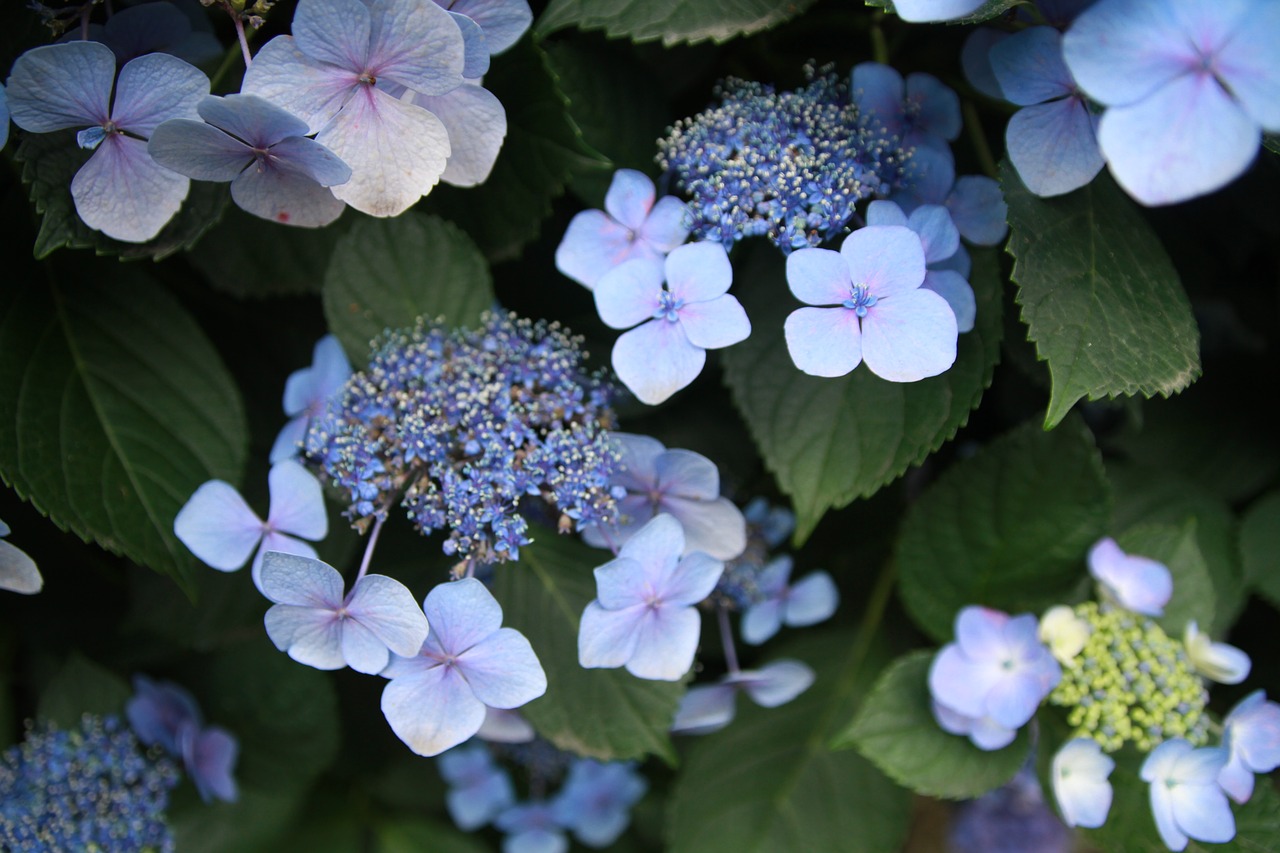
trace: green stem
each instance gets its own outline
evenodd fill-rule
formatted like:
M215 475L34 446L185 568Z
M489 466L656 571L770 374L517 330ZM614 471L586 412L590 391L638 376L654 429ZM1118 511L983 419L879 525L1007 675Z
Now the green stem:
M889 64L889 53L887 41L881 26L884 14L880 12L874 16L870 31L873 59L880 64Z
M846 667L842 680L850 684L855 680L877 634L893 592L896 580L896 563L890 562L882 570L870 595L850 653L849 661Z
M972 101L965 101L963 106L964 120L969 130L970 137L982 169L989 177L995 179L999 178L997 165L986 139L975 107Z

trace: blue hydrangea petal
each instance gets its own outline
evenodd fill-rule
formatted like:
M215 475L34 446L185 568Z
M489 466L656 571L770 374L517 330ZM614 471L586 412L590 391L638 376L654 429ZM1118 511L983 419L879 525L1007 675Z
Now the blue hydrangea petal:
M605 324L614 329L628 329L653 317L660 306L660 298L663 291L663 270L661 265L655 261L641 258L635 258L623 262L598 278L593 290L597 312Z
M1174 4L1148 0L1108 0L1096 4L1079 16L1064 35L1062 45L1065 61L1078 85L1095 100L1106 105L1134 104L1186 72L1195 54L1194 45L1179 28Z
M868 206L865 216L866 225L877 226L893 225L905 227L909 227L909 219L896 202L884 199L878 199L872 201Z
M108 47L96 42L79 42L42 46L26 51L15 60L7 84L7 98L13 122L25 130L40 133L104 123L109 115L109 99L115 76L115 57Z
M536 737L536 732L532 725L516 711L487 707L485 720L476 736L491 742L512 744L532 742Z
M831 575L824 571L819 570L813 572L796 582L790 589L785 605L785 623L792 627L805 627L825 621L833 615L839 604L839 594Z
M1250 117L1263 127L1273 132L1280 131L1280 64L1277 60L1277 46L1280 42L1280 5L1268 2L1257 2L1253 7L1241 26L1236 27L1220 56L1215 70Z
M410 674L394 678L385 685L381 699L381 710L395 734L418 755L434 756L467 740L478 731L485 718L485 706L474 694L465 679L454 666L438 665Z
M710 349L727 347L747 339L751 331L750 322L744 309L735 297L726 294L707 301L687 303L679 312L680 322L689 340L694 346Z
M1226 795L1217 785L1217 778L1227 759L1227 752L1220 748L1200 748L1184 752L1178 758L1170 779L1176 785L1170 790L1174 816L1180 831L1192 838L1213 843L1224 843L1234 837L1235 831L1234 819Z
M126 703L125 712L129 725L142 743L149 746L158 745L168 753L176 757L182 753L178 735L183 727L190 724L202 725L202 717L199 707L190 692L171 682L154 680L142 674L136 674L132 680L135 693Z
M1253 788L1253 773L1269 773L1280 766L1280 705L1265 700L1265 691L1257 690L1242 699L1232 710L1224 721L1225 745L1230 748L1231 758L1219 776L1219 782L1231 797L1242 803L1249 799Z
M495 598L480 581L473 578L463 579L437 585L427 595L423 608L431 628L431 635L446 652L456 655L476 645L499 630L502 623L502 610Z
M461 789L450 789L446 794L446 805L451 817L459 828L467 832L473 831L487 824L500 812L516 802L514 788L507 773L499 770L487 779L484 784ZM448 756L456 747L443 754Z
M1192 620L1187 623L1184 634L1183 643L1193 668L1204 677L1221 684L1238 684L1246 679L1251 669L1251 658L1242 650L1225 643L1214 643L1209 636L1199 631L1196 620Z
M917 234L924 248L926 265L947 259L956 253L960 246L960 234L953 221L949 212L944 206L927 204L914 209L908 219L908 227Z
M675 298L687 303L712 300L726 293L732 282L732 269L727 253L721 243L702 241L679 246L668 255L665 262L665 273L668 289Z
M1104 824L1113 799L1113 790L1108 778L1115 766L1115 761L1103 753L1098 743L1090 738L1076 738L1063 745L1054 756L1051 767L1051 775L1053 791L1064 821L1069 826L1097 828Z
M1112 600L1127 610L1149 616L1160 616L1172 595L1173 589L1172 576L1167 567L1157 561L1138 555L1127 555L1112 538L1108 537L1100 540L1091 547L1087 557L1089 572L1102 587L1103 597Z
M532 23L533 15L527 0L449 0L449 8L476 21L483 28L490 52L495 55L506 50L516 43Z
M981 27L972 31L966 40L961 53L961 62L965 77L976 90L992 99L1002 100L1004 95L991 64L990 52L994 46L1008 37L1008 33L988 27Z
M292 415L306 414L314 408L318 410L328 399L339 391L351 376L352 368L339 340L335 335L329 334L319 339L313 348L312 362L310 366L294 372L287 378L283 398L283 407L286 414Z
M984 706L986 714L1002 726L1009 728L1019 728L1030 720L1046 693L1036 679L1021 676L1010 678L1002 678L993 683L985 698Z
M162 122L175 118L199 119L197 107L202 98L209 94L210 81L200 70L182 60L168 54L158 53L143 56L129 62L121 69L116 86L116 93L112 108L112 120L121 128L145 138Z
M222 97L210 96L203 98L197 106L197 111L203 120L227 132L252 147L267 148L290 137L305 136L309 131L306 122L268 101L253 94L231 94Z
M686 550L686 534L682 525L675 516L660 512L642 526L622 547L619 553L619 560L633 560L640 568L640 572L625 582L638 601L645 590L660 589L664 587L676 569L679 557ZM609 594L600 599L607 605Z
M1098 132L1099 145L1115 179L1134 198L1146 205L1171 204L1216 190L1243 173L1256 156L1262 134L1258 126L1211 76L1187 75L1163 87L1136 105L1110 108L1101 119Z
M238 798L238 789L232 774L238 755L238 740L227 731L219 727L199 729L192 724L183 729L181 740L184 765L202 799L206 802L216 799L234 803Z
M957 643L967 657L974 659L995 657L1003 654L1006 647L1006 640L1004 628L1009 618L1006 614L989 608L974 606L962 608L955 618L955 634Z
M615 172L606 194L604 203L606 212L615 220L633 231L640 230L654 204L656 193L652 180L644 173L631 169L620 169Z
M853 97L864 119L870 119L870 128L885 135L896 135L902 133L904 118L904 95L905 83L900 73L888 66L877 62L864 62L853 67L851 74Z
M954 255L942 261L937 262L931 265L931 269L941 271L948 270L956 272L968 281L970 275L972 263L969 254L962 243Z
M268 476L271 499L267 524L276 530L313 540L323 539L328 533L328 519L325 511L322 488L317 477L296 461L286 460L273 465Z
M354 619L349 618L342 621L341 626L340 644L342 657L345 664L353 670L365 674L377 674L385 669L390 659L390 653L385 643L381 642L368 625Z
M942 203L948 190L954 185L956 179L954 157L948 146L928 144L928 140L923 141L927 144L917 145L905 165L904 193L895 194L894 198L908 213L920 204L933 204Z
M782 602L777 598L768 598L751 605L743 615L740 628L743 641L751 645L760 645L775 636L782 626Z
M650 251L645 242L635 240L631 231L618 223L601 210L587 210L577 213L570 223L555 253L556 267L561 273L592 290L600 278L628 259L643 258L660 266L661 256Z
M856 312L842 307L830 308L803 308L790 313L784 324L784 335L789 353L797 368L807 374L824 377L845 376L862 362L862 334Z
M647 491L653 483L657 482L659 476L657 466L666 448L659 440L647 435L615 432L610 435L614 445L621 454L619 461L620 470L615 472L614 481L630 491ZM714 475L718 495L718 471Z
M465 61L465 46L462 33L450 14L433 3L420 0L379 0L374 17L369 62L379 77L395 81L417 92L428 95L441 95L462 84L462 73Z
M925 269L924 251L920 238L908 228L896 226L863 227L849 235L841 246L840 252L848 266L852 284L866 286L874 296L882 300L895 299L918 289L923 280ZM881 310L878 303L871 313ZM843 299L850 298L847 292Z
M633 655L640 637L639 630L641 620L648 610L647 605L641 604L619 610L608 610L593 600L584 610L580 623L578 641L579 663L585 668L615 668L624 665Z
M927 270L922 288L933 291L944 298L955 316L958 333L965 333L973 329L976 317L976 300L971 285L962 275L952 270Z
M357 621L367 628L383 647L401 656L408 657L418 653L428 634L428 619L407 587L397 580L383 575L369 574L357 581L346 600L345 607L350 619ZM382 663L374 672L382 670L386 663L385 655Z
M695 608L665 606L648 610L639 620L635 649L624 666L635 677L651 680L677 681L690 671L696 651L701 627L701 617Z
M786 591L794 563L791 557L784 554L774 558L759 572L756 578L756 587L763 594L772 598L780 598ZM744 512L744 516L750 521L750 515Z
M1024 30L1007 38L991 49L990 58L991 66L1006 100L1020 106L1031 105L1070 95L1074 89L1074 81L1062 57L1062 35L1052 27L1040 26Z
M335 198L332 190L319 184L309 176L280 168L276 165L247 169L233 181L230 188L233 201L242 209L258 217L286 225L315 228L325 226L338 218L346 207L345 203Z
M928 683L932 697L938 702L966 717L977 718L986 716L986 698L991 689L1001 678L1000 666L989 666L987 662L975 662L965 655L955 643L943 646L932 662L928 678Z
M779 660L751 672L744 672L734 680L741 684L744 690L756 704L768 708L778 707L791 701L808 689L814 682L816 677L814 671L807 665L797 660Z
M521 633L511 628L502 628L458 657L458 666L478 699L488 706L503 709L517 708L543 695L547 687L546 675L530 643Z
M34 560L26 553L10 543L0 540L0 589L5 589L16 593L28 595L37 593L43 588L43 579Z
M253 560L251 568L252 579L256 587L262 591L261 571L264 558L267 553L272 551L301 557L317 561L318 556L314 548L307 543L294 537L273 530L267 529Z
M663 497L662 508L678 518L683 529L686 543L682 553L689 554L699 551L720 560L731 560L741 555L746 548L747 542L745 521L740 510L727 498L719 497L712 500L693 500L674 495Z
M1010 744L1016 736L1017 729L1004 727L990 717L981 717L972 721L968 734L972 742L980 749L991 751L1001 749Z
M230 571L241 568L250 558L263 535L263 523L234 488L224 481L214 480L205 483L197 489L175 517L174 533L198 559L216 569Z
M147 151L153 160L166 168L197 180L225 182L235 179L254 159L252 151L242 142L206 123L187 119L171 119L156 128L147 144Z
M437 96L416 95L414 99L415 104L435 114L444 125L449 135L451 150L445 170L440 179L453 186L468 187L483 183L491 173L507 133L508 123L505 109L497 97L478 84L468 82L443 95Z
M664 603L671 605L692 606L704 601L713 591L723 572L724 566L722 561L700 551L695 551L684 556L680 561L674 573L661 592Z
M985 0L894 0L894 10L902 20L910 22L932 22L953 20L968 15L982 6Z
M944 372L955 362L958 332L957 319L944 298L931 291L921 288L881 300L862 322L862 355L867 367L881 378L897 382L912 382Z
M810 305L838 305L849 298L852 285L848 263L839 252L818 248L803 248L789 254L786 261L787 284L798 300Z
M994 246L1002 240L1007 232L1007 206L997 182L985 176L970 175L958 177L946 197L945 203L962 237L977 245Z
M334 196L360 211L375 216L395 216L406 210L434 187L445 168L450 150L448 134L442 122L426 110L395 98L382 91L362 86L316 139L349 165L352 171L350 180L334 189Z
M959 98L955 91L930 74L919 72L908 75L906 81L905 99L915 107L914 123L917 129L951 141L958 137L962 127L961 111Z
M671 733L688 734L707 734L718 730L729 724L735 715L736 689L730 685L717 684L691 687L683 696L670 729Z
M337 66L320 63L302 53L291 36L278 36L267 43L255 56L253 62L246 71L242 85L242 92L259 96L307 122L310 133L318 133L329 123L351 96L353 86L352 73Z
M1105 164L1095 136L1096 119L1079 98L1069 97L1054 102L1026 107L1011 117L1006 130L1006 143L1010 159L1023 182L1034 194L1045 197L1061 195L1090 183Z
M310 608L277 604L268 610L264 617L264 624L268 636L280 651L284 651L295 661L320 670L335 670L344 668L347 664L342 647L342 626L334 611L327 608Z
M146 151L146 141L111 132L72 180L71 191L79 216L90 227L118 240L139 243L154 238L180 208L189 190L189 179L156 163Z
M702 371L706 358L705 350L690 343L679 323L668 322L664 319L647 322L621 335L615 343L612 352L612 365L619 378L640 401L649 405L657 405L693 382Z
M458 26L463 38L464 48L464 63L461 73L463 77L471 79L481 78L489 69L490 61L490 53L484 32L476 21L456 11L450 11L450 15Z
M304 176L324 188L342 184L349 180L351 173L350 167L330 150L313 140L302 136L293 136L282 140L271 147L271 154L276 160L275 167L282 171Z
M369 62L370 41L373 29L371 9L359 0L302 0L296 9L291 28L297 48L311 59L357 72L364 71Z
M658 252L670 252L685 242L689 233L688 222L689 218L687 204L673 196L665 196L657 200L639 231L640 240Z
M651 481L641 488L647 489L655 486L665 500L671 497L680 497L695 501L713 501L719 497L720 481L718 469L710 459L693 451L681 449L665 450L653 460Z

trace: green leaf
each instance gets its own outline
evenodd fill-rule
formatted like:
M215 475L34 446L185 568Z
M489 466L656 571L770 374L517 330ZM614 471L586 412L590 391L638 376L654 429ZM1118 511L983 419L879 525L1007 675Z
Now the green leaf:
M1109 176L1102 174L1086 187L1060 198L1042 199L1030 194L1007 162L1002 165L1002 185L1009 208L1010 239L1006 250L1016 258L1012 278L1019 286L1017 300L1040 358L1047 361L1052 378L1051 398L1045 419L1046 429L1058 424L1078 399L1121 395L1168 396L1186 388L1200 374L1199 335L1191 307L1173 265L1145 219Z
M237 388L200 328L173 297L135 269L119 268L110 283L86 276L71 283L47 268L47 282L34 274L20 275L0 294L0 422L10 426L0 432L0 476L58 525L106 549L181 580L193 559L172 532L174 516L199 485L215 478L237 483L245 460L247 440L244 411Z
M1246 580L1262 596L1274 606L1280 609L1280 491L1273 491L1256 501L1247 511L1242 521L1239 537L1239 546Z
M973 745L967 737L950 734L941 729L932 713L927 679L934 652L917 651L900 658L884 671L857 715L833 743L836 748L855 747L896 782L921 794L950 799L976 797L1005 783L1015 775L1025 761L1030 747L1027 726L1019 732L1013 743L1000 750L984 751Z
M125 680L115 673L89 660L77 652L72 652L42 692L38 703L37 716L40 720L51 722L63 729L77 728L85 713L101 716L109 715L122 716L126 703L132 694L132 690Z
M494 293L487 263L474 244L454 225L438 218L411 211L391 219L360 218L337 242L324 279L323 301L328 324L356 365L367 361L370 341L387 329L412 327L419 317L444 318L453 326L474 325L482 312L493 307Z
M193 246L219 219L227 206L229 195L225 184L193 181L186 200L178 213L152 240L142 244L118 241L88 227L78 216L70 190L71 180L92 154L78 147L74 130L45 134L25 134L14 158L23 164L22 180L30 185L31 200L43 215L33 251L36 258L41 260L60 248L92 248L100 255L119 255L122 259L143 258L160 259Z
M1172 636L1180 638L1188 622L1194 619L1202 631L1211 631L1214 624L1216 597L1209 570L1197 544L1195 519L1190 519L1180 526L1152 524L1134 526L1117 537L1117 542L1126 553L1144 556L1164 564L1169 568L1173 582L1173 594L1162 616L1155 620Z
M727 382L766 464L776 475L781 489L791 496L797 518L796 541L804 542L828 508L845 506L857 498L870 496L949 440L966 421L990 381L998 357L1001 332L999 282L995 253L975 250L972 280L978 305L976 328L960 337L956 364L942 375L910 384L886 382L860 366L845 377L826 379L802 374L791 361L782 332L785 316L799 306L787 291L783 257L772 246L758 245L735 265L739 280L735 290L751 318L753 329L750 339L723 352Z
M1270 133L1265 133L1263 137L1263 144L1265 148L1274 153L1280 154L1280 134Z
M967 605L983 605L1012 613L1039 612L1053 604L1068 601L1087 576L1085 557L1090 546L1107 531L1111 499L1100 456L1087 429L1076 421L1048 434L1029 422L990 443L972 457L956 463L937 479L911 508L902 525L896 554L900 575L900 595L917 624L937 640L950 639L956 614Z
M769 29L803 12L815 0L792 0L783 4L772 0L738 0L731 4L704 3L697 0L553 0L534 26L534 35L539 39L567 26L587 30L604 30L610 38L627 38L639 42L661 39L666 46L710 40L720 43L742 35L748 35Z
M859 652L832 655L833 650L849 649L854 640L848 633L824 631L777 650L786 657L804 660L814 668L817 678L813 686L792 702L773 709L761 708L740 695L736 717L726 730L692 739L667 807L668 847L673 853L761 853L788 850L861 853L899 851L910 823L911 797L855 752L830 752L827 744L840 725L856 710L878 666L865 665Z
M516 257L524 245L537 237L543 220L551 213L551 201L562 194L571 177L582 172L608 171L613 165L584 142L582 134L568 113L568 103L557 85L542 48L526 38L495 60L484 82L507 110L508 132L494 170L482 186L464 188L438 186L426 199L426 209L439 213L464 228L493 261Z
M405 817L381 821L375 825L375 853L417 853L430 850L434 853L486 853L491 849L472 835L465 834L451 826L422 818L411 818Z
M519 710L541 734L562 749L604 760L635 758L654 752L670 762L675 758L667 731L685 687L679 683L640 680L623 669L585 669L578 664L578 623L584 608L597 596L593 569L611 559L609 555L548 531L539 531L537 544L521 548L519 561L496 568L493 593L503 605L505 623L527 636L548 676L547 694Z

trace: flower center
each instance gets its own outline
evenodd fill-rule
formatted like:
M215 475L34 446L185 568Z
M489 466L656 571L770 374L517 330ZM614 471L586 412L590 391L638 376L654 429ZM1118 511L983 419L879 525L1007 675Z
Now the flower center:
M668 291L664 290L660 295L659 300L659 305L652 316L655 320L664 318L670 322L674 322L678 321L678 313L684 304L683 300L677 298Z
M843 306L854 311L861 318L867 316L869 308L877 304L878 298L871 294L866 284L857 284L852 287L850 297L843 302Z

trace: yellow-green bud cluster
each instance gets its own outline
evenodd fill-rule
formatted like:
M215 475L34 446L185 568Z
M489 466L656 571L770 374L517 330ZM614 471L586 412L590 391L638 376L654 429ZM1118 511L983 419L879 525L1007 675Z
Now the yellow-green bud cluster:
M1049 703L1069 708L1067 721L1075 730L1073 737L1091 737L1110 753L1129 742L1145 753L1169 737L1182 737L1198 747L1208 741L1207 690L1192 668L1182 643L1166 634L1154 621L1125 610L1089 602L1074 607L1075 615L1087 622L1092 632L1082 650L1063 664L1063 679L1049 696Z

